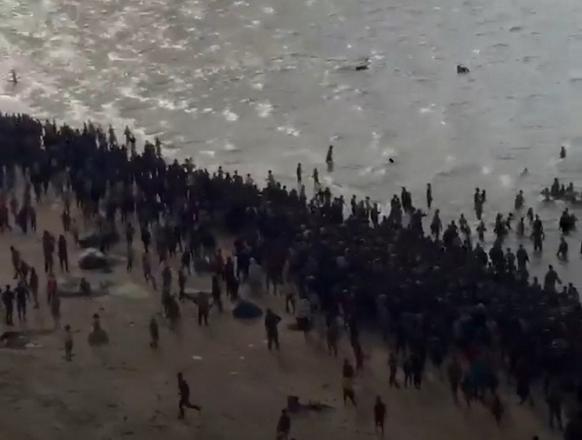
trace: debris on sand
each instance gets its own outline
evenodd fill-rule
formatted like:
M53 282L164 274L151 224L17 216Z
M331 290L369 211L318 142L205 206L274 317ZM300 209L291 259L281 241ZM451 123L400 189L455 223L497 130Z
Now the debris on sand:
M110 270L110 262L107 256L98 250L94 248L88 248L81 253L79 257L79 268L86 270Z
M238 319L255 319L259 318L264 314L261 308L255 304L251 302L246 300L241 300L236 306L233 310L233 316Z
M0 345L6 348L17 349L22 349L27 348L27 345L31 342L29 337L25 333L17 331L6 331L0 335Z
M299 397L294 395L287 395L287 408L289 412L294 413L304 412L308 411L321 412L331 410L335 408L333 407L315 400L310 400L306 403L301 403Z
M104 245L108 247L116 243L119 239L119 235L115 229L110 227L106 227L101 231L94 231L81 236L79 239L79 245L84 248L96 248Z

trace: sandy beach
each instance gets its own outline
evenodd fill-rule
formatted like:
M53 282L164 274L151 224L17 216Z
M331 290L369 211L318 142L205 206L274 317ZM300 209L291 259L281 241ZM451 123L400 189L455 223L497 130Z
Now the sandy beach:
M281 349L280 353L267 351L263 321L242 322L233 318L228 300L223 315L212 309L209 327L199 327L196 318L196 306L187 300L181 304L181 323L173 332L162 316L159 293L144 285L140 262L129 275L124 264L125 246L123 240L109 252L120 259L112 274L96 275L79 269L76 260L79 250L68 235L71 277L85 275L92 281L109 280L122 287L112 289L109 295L92 298L62 298L61 325L70 324L74 335L74 359L69 363L64 360L63 330L54 328L46 300L46 277L42 270L41 234L45 228L55 234L62 233L61 204L52 194L38 206L38 232L25 235L15 229L1 235L0 274L5 283L13 282L9 246L18 247L24 260L38 269L40 278L40 309L34 311L30 303L27 322L16 322L12 330L27 332L32 340L28 349L0 349L0 416L1 438L6 440L83 438L100 440L128 438L147 439L274 439L277 418L289 395L298 395L302 402L317 401L333 407L327 411L293 413L291 435L298 440L331 437L339 439L374 439L372 407L376 395L381 395L387 406L387 428L385 438L402 440L487 439L523 440L538 434L543 439L560 438L548 430L545 403L539 397L535 408L517 406L517 399L502 378L506 415L498 428L487 408L477 402L471 409L454 405L443 376L429 366L422 391L388 389L387 350L373 333L362 335L366 358L365 369L355 378L359 408L344 407L341 397L341 364L343 357L353 357L345 334L340 341L340 354L337 360L327 354L321 331L313 330L307 339L300 333L287 328L294 318L285 314L283 296L264 295L254 299L262 306L270 306L284 318L280 327ZM191 388L191 401L204 407L201 414L190 410L183 421L178 420L176 374L182 370ZM103 328L109 333L110 344L100 347L90 347L87 341L93 313L100 313ZM149 347L148 321L155 314L160 324L160 347L155 351ZM210 290L209 275L192 275L188 281L188 288ZM228 250L229 240L225 237L220 246ZM140 242L136 249L136 261L141 252ZM7 330L2 318L1 330ZM56 268L58 278L64 275ZM243 285L243 296L248 289Z

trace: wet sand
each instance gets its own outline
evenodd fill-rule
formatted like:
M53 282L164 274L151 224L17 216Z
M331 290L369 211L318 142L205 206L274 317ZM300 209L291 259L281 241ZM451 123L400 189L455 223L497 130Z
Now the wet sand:
M292 415L292 433L298 440L319 438L356 439L374 438L372 419L373 400L378 393L384 398L388 411L386 438L406 440L491 439L524 440L536 434L545 439L559 438L546 429L545 403L539 398L536 408L519 407L511 390L505 389L506 417L498 429L489 411L478 403L470 410L454 405L445 384L437 372L429 366L422 391L388 389L387 351L373 334L363 335L363 346L367 359L365 370L356 378L356 391L360 403L357 409L344 407L341 401L341 359L352 354L346 336L340 342L339 359L328 356L321 335L315 330L306 341L303 334L286 329L292 318L284 313L283 298L267 295L257 299L261 305L270 305L284 318L280 326L281 353L268 353L262 319L247 324L233 319L228 305L223 316L212 309L209 328L197 327L195 304L183 302L181 326L173 333L161 316L159 293L151 290L142 283L140 263L129 276L122 262L106 277L120 283L136 283L144 295L109 295L92 299L62 298L62 325L71 324L75 337L74 360L68 364L64 359L62 330L55 331L47 308L40 236L44 227L55 234L61 233L60 204L52 199L37 207L39 230L35 235L24 236L14 231L0 236L0 279L10 282L12 277L9 245L14 244L21 252L24 259L39 269L41 309L29 311L28 321L14 328L34 332L32 342L39 347L20 350L0 349L0 423L2 438L12 440L37 439L119 439L123 438L156 439L274 439L276 421L288 395L299 395L303 401L318 400L334 407L329 412ZM191 387L191 400L203 406L202 414L188 411L185 422L177 420L177 395L176 374L182 370ZM111 344L98 348L91 348L87 342L92 313L100 313L103 326L109 334ZM160 348L154 352L149 346L148 321L155 313L160 321ZM79 251L68 236L71 275L81 275L75 260ZM210 289L209 276L194 276L187 281L190 288ZM122 242L110 252L123 257L126 246ZM135 254L137 262L141 253L139 238Z

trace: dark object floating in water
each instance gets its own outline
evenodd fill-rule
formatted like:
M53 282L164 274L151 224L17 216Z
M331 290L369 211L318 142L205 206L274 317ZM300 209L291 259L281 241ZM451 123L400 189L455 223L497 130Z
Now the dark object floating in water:
M469 68L461 64L458 64L457 67L457 74L466 74L470 73L470 72Z
M238 319L254 319L258 318L262 316L263 312L260 307L249 301L241 300L233 310L233 316Z
M364 71L369 69L369 60L368 58L364 58L361 63L360 63L355 66L355 70L358 71Z
M390 164L394 164L395 162L393 158L389 158L388 161Z

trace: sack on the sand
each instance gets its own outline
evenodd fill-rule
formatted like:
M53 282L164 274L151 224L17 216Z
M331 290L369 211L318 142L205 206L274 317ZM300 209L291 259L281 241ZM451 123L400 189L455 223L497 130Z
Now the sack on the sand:
M119 241L119 235L114 228L106 228L102 231L97 231L85 234L80 236L79 241L79 245L84 248L97 247L104 245L108 247L114 244Z
M109 269L109 261L107 257L103 253L96 249L92 248L88 248L81 253L79 257L79 267L82 269L88 270Z
M239 302L233 310L233 316L238 319L255 319L261 317L263 313L262 309L253 303L248 301L243 300Z

